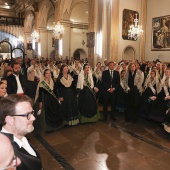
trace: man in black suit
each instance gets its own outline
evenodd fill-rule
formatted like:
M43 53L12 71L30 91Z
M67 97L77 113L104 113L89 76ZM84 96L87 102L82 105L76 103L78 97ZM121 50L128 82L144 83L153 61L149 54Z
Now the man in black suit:
M112 62L109 62L108 66L108 70L105 70L102 75L103 94L103 100L104 104L103 107L104 121L108 120L107 119L108 114L107 112L107 108L110 100L111 108L111 119L114 120L115 120L115 115L114 110L115 112L116 95L116 91L118 87L120 84L120 79L119 72L115 70L114 69L114 62L110 61Z
M17 62L13 62L11 65L13 72L10 76L7 77L7 91L8 95L13 94L22 94L22 95L26 93L26 86L27 82L25 77L22 75L20 73L21 68L19 63Z
M42 166L39 154L36 151L29 143L25 135L32 132L34 129L33 123L35 119L34 114L33 116L33 111L31 103L32 103L31 99L27 96L14 95L10 95L0 100L0 102L1 110L2 114L0 114L0 124L2 125L2 129L1 132L5 134L10 140L13 146L15 154L21 160L21 164L17 167L17 170L42 170Z

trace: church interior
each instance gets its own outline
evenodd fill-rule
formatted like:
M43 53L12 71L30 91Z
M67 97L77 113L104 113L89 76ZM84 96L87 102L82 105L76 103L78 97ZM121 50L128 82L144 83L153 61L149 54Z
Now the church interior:
M164 63L170 63L170 0L67 0L0 0L0 61L7 59L10 60L22 56L23 60L36 58L37 59L54 59L61 60L68 59L73 60L77 58L87 60L93 68L98 61L103 64L105 60L109 61L113 61L117 63L121 61L153 61L158 60ZM170 134L164 130L162 126L159 122L151 121L141 118L135 124L124 121L124 117L122 113L116 113L116 121L110 120L106 122L100 121L62 128L50 133L41 132L39 133L33 132L27 135L29 141L37 150L40 153L44 170L112 170L169 170L170 148ZM103 109L99 108L100 112Z

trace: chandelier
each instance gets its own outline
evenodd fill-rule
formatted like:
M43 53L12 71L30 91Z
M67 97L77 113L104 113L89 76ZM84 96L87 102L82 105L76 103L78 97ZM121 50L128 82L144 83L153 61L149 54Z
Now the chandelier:
M137 13L135 14L136 16L134 20L135 25L131 25L129 30L128 31L128 39L132 39L136 40L140 37L141 37L143 33L142 26L138 25L139 20L138 20L137 16L138 14Z
M38 39L40 35L39 34L36 30L34 30L31 35L32 38L36 40L37 39Z
M63 34L65 29L64 28L62 24L61 26L61 24L58 20L57 25L54 26L54 33L57 35Z

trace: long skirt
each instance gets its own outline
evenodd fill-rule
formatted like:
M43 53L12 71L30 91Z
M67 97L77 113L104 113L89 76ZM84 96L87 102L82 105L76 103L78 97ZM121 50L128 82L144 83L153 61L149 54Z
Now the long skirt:
M81 123L89 122L93 122L97 121L100 117L100 113L99 113L95 97L94 95L88 87L84 86L84 87L80 92L78 102L78 106L80 113L80 119Z
M43 106L42 111L40 115L35 115L36 118L35 123L35 130L39 132L46 131L52 131L59 128L63 126L64 119L63 118L61 104L59 104L59 103L55 97L46 91L44 89L42 96L42 104ZM35 109L35 113L39 112L38 111L38 101L34 107Z
M68 122L68 125L75 125L79 123L79 113L77 105L77 102L75 97L74 90L70 87L68 88L63 88L62 91L62 96L64 99L61 103L62 109L64 120Z

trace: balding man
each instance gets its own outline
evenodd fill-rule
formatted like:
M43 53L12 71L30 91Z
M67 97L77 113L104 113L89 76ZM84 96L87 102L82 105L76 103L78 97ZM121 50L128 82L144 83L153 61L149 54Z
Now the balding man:
M6 170L14 168L20 164L21 163L20 159L15 156L13 148L9 139L4 134L0 133L0 156L1 154L0 159L0 169L4 169Z

